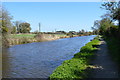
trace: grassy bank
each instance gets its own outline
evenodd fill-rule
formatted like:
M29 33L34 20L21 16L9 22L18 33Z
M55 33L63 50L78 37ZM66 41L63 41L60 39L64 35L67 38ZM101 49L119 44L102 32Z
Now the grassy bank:
M14 38L24 38L22 37L31 38L35 38L33 37L37 34L13 34L9 35L9 37Z
M93 45L98 45L99 43L98 37L95 38L95 39L88 43L84 46L82 47L79 53L76 53L72 59L64 61L62 64L63 65L61 65L55 69L51 75L50 74L50 79L54 80L55 79L64 79L66 80L74 78L75 79L82 79L87 77L87 73L86 70L89 65L89 61L90 61L92 56L94 55L94 51L98 49L97 48L93 48L92 44Z
M57 34L38 34L40 35L34 34L11 34L7 36L7 37L9 44L10 45L14 45L23 44L35 42L41 42L46 41L55 40L60 38L64 38L67 36L65 35L61 34L63 35Z
M120 43L119 39L116 39L112 37L108 38L105 38L106 41L108 46L109 52L111 55L111 56L113 59L114 60L118 63L118 64L120 68L120 51L119 53L120 49Z
M12 45L24 44L28 43L37 42L49 41L58 39L63 38L69 38L72 36L68 36L65 34L9 34L11 35L6 35L7 41L9 42L6 42L7 44ZM74 35L71 37L77 37L80 35Z
M15 45L29 43L38 41L33 37L37 34L11 34L7 36L7 39L9 43L9 45Z

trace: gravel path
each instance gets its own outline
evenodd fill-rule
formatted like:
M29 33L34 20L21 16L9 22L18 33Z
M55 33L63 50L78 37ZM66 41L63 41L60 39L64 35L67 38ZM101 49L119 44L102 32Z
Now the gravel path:
M95 59L91 62L92 66L91 64L90 67L92 70L90 76L90 78L118 78L118 69L117 65L113 62L109 54L108 55L108 51L107 46L105 41L101 41L101 44L98 51L97 50L96 55Z

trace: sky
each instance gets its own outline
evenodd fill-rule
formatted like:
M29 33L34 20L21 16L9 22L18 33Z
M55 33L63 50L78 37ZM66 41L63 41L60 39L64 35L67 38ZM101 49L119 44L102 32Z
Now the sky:
M100 8L101 4L101 2L3 2L2 4L8 11L13 17L13 20L11 21L24 21L30 23L32 29L31 32L33 32L39 29L39 22L41 25L41 32L52 32L56 30L57 31L61 30L64 31L68 32L69 31L78 31L82 29L84 29L86 31L91 31L91 27L93 26L95 20L100 20L101 18L99 17L105 13L105 10L104 10Z
M2 0L2 2L94 2L107 1L111 1L109 0Z
M120 0L0 0L3 2L105 2L108 1L106 2L110 1L108 2L113 1L120 1Z

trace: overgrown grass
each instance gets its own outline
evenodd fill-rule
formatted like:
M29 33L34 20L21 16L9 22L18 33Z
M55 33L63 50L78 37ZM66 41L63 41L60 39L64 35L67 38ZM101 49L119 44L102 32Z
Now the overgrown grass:
M49 34L42 34L40 38L40 36L38 37L34 37L38 35L37 34L11 34L7 36L10 46L11 45L25 44L28 43L37 42L48 41L53 39L53 40L58 38L56 37L60 38L58 37L63 37L66 35L60 34L53 34L55 35Z
M119 68L120 66L120 41L119 40L112 37L108 38L105 38L106 41L108 46L109 52L111 55L111 56L113 59L114 60L119 64Z
M67 35L65 34L53 34L59 37L65 37Z
M34 38L35 35L38 35L36 34L11 34L10 37L15 38L20 38L25 37L30 38ZM65 37L67 35L63 34L53 34L59 37Z
M55 80L58 79L56 80L61 79L65 80L76 79L82 79L87 77L87 73L86 70L89 64L89 60L90 61L92 56L94 55L94 51L98 49L97 48L93 48L92 44L93 45L98 45L99 43L98 37L95 38L95 39L88 43L86 45L82 47L79 53L76 53L72 59L64 61L62 64L63 65L61 65L55 69L51 75L50 74L50 78L51 80Z
M34 42L36 42L34 36L37 34L11 34L7 36L9 44L12 45L24 44Z
M22 37L31 38L35 38L33 37L37 34L13 34L9 35L9 37L14 38L24 38Z

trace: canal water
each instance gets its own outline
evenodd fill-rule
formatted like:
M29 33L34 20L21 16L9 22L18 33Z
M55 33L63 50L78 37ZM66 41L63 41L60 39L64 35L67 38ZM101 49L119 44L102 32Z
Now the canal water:
M3 78L47 78L51 75L55 68L56 68L60 65L61 65L64 60L66 60L71 59L74 55L76 53L80 51L80 48L90 41L92 39L96 36L94 35L90 35L92 36L83 36L79 37L67 38L51 41L45 42L37 42L25 44L17 45L15 45L11 47L6 50L3 51Z

